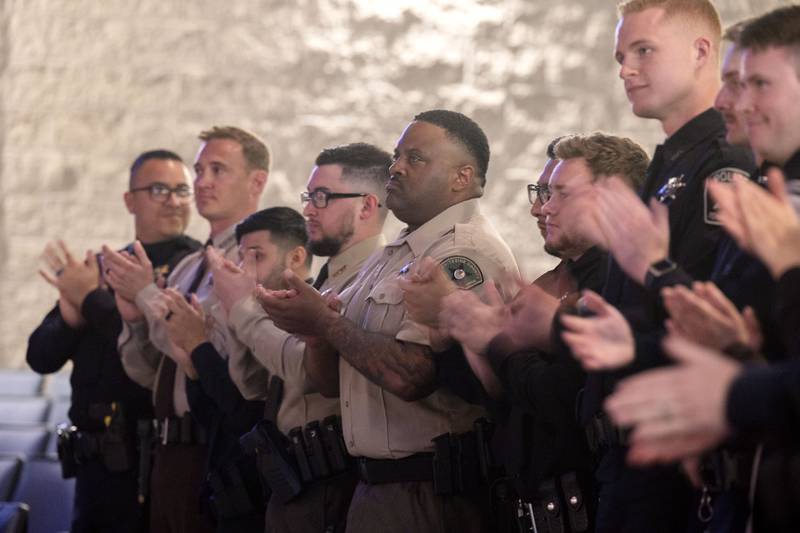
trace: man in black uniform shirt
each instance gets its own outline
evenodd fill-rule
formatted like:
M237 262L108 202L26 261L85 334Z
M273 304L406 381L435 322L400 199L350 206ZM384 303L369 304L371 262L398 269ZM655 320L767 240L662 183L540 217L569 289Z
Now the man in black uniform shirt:
M115 343L122 326L113 295L103 283L97 258L89 250L84 261L76 260L62 243L58 248L49 245L44 257L48 268L40 273L60 292L58 304L30 336L26 362L38 373L56 373L69 359L74 363L71 376L72 400L69 416L77 431L65 435L72 443L72 454L64 450L62 461L75 463L76 487L72 532L133 532L145 530L145 508L137 499L138 456L135 452L137 419L152 418L149 392L129 379L122 368ZM192 196L187 169L178 155L163 149L142 153L131 166L129 189L124 196L125 203L134 220L136 237L157 269L157 275L165 277L180 259L201 245L183 234L189 219L189 202Z
M800 54L800 5L776 9L743 27L740 43L742 50L742 88L737 107L743 115L748 136L758 159L783 167L788 193L783 188L780 172L770 169L768 186L778 198L773 198L753 185L742 181L733 187L711 186L724 212L726 228L745 251L758 257L778 284L777 301L772 304L779 315L784 353L795 360L770 369L752 368L743 370L740 366L683 341L671 340L671 350L683 364L681 368L655 371L629 380L606 405L616 421L634 426L641 437L634 442L630 458L641 463L687 457L701 452L733 434L770 435L764 446L754 496L753 525L756 531L796 531L799 516L796 487L798 438L793 419L797 413L796 360L800 346L797 333L798 230L796 185L800 177L800 133L796 126L800 118L800 74L797 61ZM660 419L647 414L654 409L671 415ZM682 405L698 405L697 409L686 410ZM682 391L677 402L674 390Z
M669 242L648 240L643 243L642 260L624 270L616 262L611 263L603 295L610 303L624 312L635 331L638 343L652 343L653 348L637 350L634 362L616 373L596 372L588 375L581 408L581 418L589 427L601 457L597 477L601 484L597 531L624 531L673 532L685 529L690 515L691 487L676 465L639 469L626 466L624 440L601 413L603 400L613 389L618 378L662 363L664 359L655 341L664 319L657 296L647 290L680 264L694 279L707 280L712 272L722 231L711 216L705 183L706 178L720 178L726 168L747 175L752 174L752 163L747 152L726 143L724 120L712 106L719 87L718 56L721 30L719 17L711 2L704 0L690 3L668 0L632 0L621 4L615 54L628 97L637 116L660 120L667 140L656 148L640 198L653 203L653 215L669 225ZM612 223L630 228L631 220L620 220Z
M600 290L604 281L607 259L583 223L581 198L592 201L596 185L613 175L622 176L630 187L639 188L649 160L644 150L628 139L598 133L562 137L554 147L557 164L549 179L549 194L544 196L541 211L545 217L546 249L562 258L562 282L523 287L505 311L498 303L488 306L466 291L458 291L445 298L441 319L450 335L460 342L474 371L488 392L501 402L495 411L500 430L495 443L519 504L512 510L518 517L518 527L546 532L590 530L593 526L594 495L591 458L582 430L575 421L575 398L586 376L573 359L558 347L529 336L531 309L537 308L547 326L542 338L548 337L555 312L573 308L579 289ZM453 379L453 356L438 358L439 378L462 390L465 379Z

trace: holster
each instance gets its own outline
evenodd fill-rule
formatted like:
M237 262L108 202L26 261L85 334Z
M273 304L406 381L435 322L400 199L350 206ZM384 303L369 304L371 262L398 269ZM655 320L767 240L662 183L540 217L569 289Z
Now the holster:
M74 442L73 437L77 429L69 424L63 423L58 425L56 430L57 446L57 453L61 466L61 470L62 478L67 479L76 477L78 465L75 457Z
M261 420L252 430L241 437L239 441L245 454L255 454L257 467L263 483L267 485L272 492L273 496L284 502L291 500L302 491L302 483L294 457L288 453L288 443L272 421L268 420Z
M535 531L539 533L577 533L589 531L589 515L584 496L575 473L571 472L556 478L546 480L540 484L533 502L518 501L517 519L520 531Z

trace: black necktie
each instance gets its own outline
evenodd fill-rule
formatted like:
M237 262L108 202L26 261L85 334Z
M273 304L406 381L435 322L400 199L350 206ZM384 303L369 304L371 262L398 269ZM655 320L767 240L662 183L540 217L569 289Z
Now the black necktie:
M324 284L328 277L328 262L326 262L321 269L318 275L313 284L313 287L317 290L319 290L323 284Z

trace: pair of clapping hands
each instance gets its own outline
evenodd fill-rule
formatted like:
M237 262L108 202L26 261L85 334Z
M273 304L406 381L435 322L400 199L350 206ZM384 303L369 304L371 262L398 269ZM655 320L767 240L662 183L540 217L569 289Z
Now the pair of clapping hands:
M752 310L746 309L741 314L712 283L696 283L690 288L680 287L664 289L662 296L670 317L666 325L670 334L664 342L664 350L679 363L671 367L648 371L622 381L606 402L605 408L617 425L632 427L629 461L641 464L679 460L694 461L693 457L723 441L730 434L725 412L729 387L742 369L741 365L720 352L736 342L757 353L761 343L761 335ZM786 191L783 174L774 168L768 174L768 191L741 176L735 176L730 184L711 182L707 185L719 208L719 221L742 249L760 259L777 279L790 268L800 266L800 222ZM585 319L565 317L565 324L572 322L571 332L565 334L565 339L588 369L613 369L627 364L633 358L633 339L624 318L613 308L595 296L590 296L597 316ZM640 201L638 206L624 199L628 209L647 209ZM651 206L651 221L662 219L656 212L661 207Z

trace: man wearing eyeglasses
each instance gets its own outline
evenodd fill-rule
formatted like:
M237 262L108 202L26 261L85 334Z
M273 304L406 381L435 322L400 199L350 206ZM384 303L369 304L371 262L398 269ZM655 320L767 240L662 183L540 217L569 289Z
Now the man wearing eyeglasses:
M253 272L239 271L214 265L213 270L215 282L214 291L225 308L225 321L238 342L248 349L230 348L229 371L234 382L247 400L267 400L266 423L287 437L296 427L301 430L300 440L309 451L315 449L314 438L320 435L302 429L334 425L338 432L339 400L334 397L323 397L322 393L335 396L335 391L319 390L308 381L306 367L314 361L306 361L306 341L277 328L253 296L256 280ZM308 249L317 256L329 257L313 285L321 292L343 290L353 281L365 260L386 242L381 231L388 212L384 205L391 156L386 152L365 142L324 149L317 157L305 191L301 195L309 240ZM320 531L343 532L355 481L352 463L342 469L331 456L311 462L299 493L286 495L281 489L286 483L276 480L265 467L261 477L274 489L265 516L266 531L312 533ZM300 464L308 460L304 453L294 459ZM262 285L275 290L285 283L282 276L277 286ZM325 370L335 375L339 372L335 365ZM344 448L337 451L346 457Z
M153 418L148 391L135 383L125 374L115 345L121 328L121 320L111 292L107 290L100 273L99 260L90 250L84 260L75 259L62 243L59 247L49 245L44 254L46 269L41 272L44 278L59 290L59 303L30 336L27 354L28 365L39 373L57 372L68 360L72 361L72 401L69 413L70 421L78 430L65 432L59 446L64 472L71 470L76 478L75 506L71 531L78 533L95 531L138 532L146 526L145 514L137 498L138 465L135 453L137 420ZM141 153L130 167L129 190L124 196L125 205L134 218L135 234L158 273L164 276L185 256L200 247L200 243L183 234L190 216L191 189L188 184L188 170L178 155L165 149Z
M211 532L211 520L199 512L201 489L207 474L209 430L192 413L196 409L187 395L187 379L197 378L188 354L170 342L166 326L171 316L166 310L161 290L153 282L152 265L136 245L133 254L118 254L104 247L106 277L116 292L118 307L125 323L119 338L119 348L125 370L134 381L152 390L155 415L159 430L151 482L151 530L159 532ZM195 161L195 201L198 213L210 223L210 243L234 261L238 254L235 232L236 223L257 210L260 197L268 178L270 154L265 144L254 135L239 128L226 126L213 128L200 134L201 146ZM205 254L200 251L185 258L168 277L167 283L186 297L194 297L205 307L210 307L212 284ZM209 410L213 410L213 402L208 399Z

